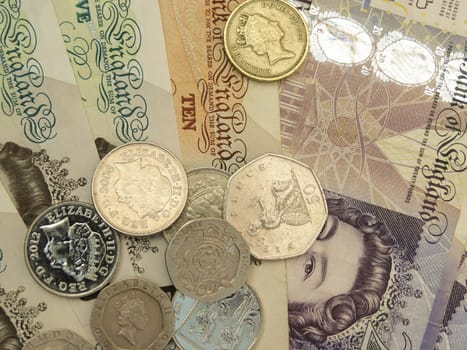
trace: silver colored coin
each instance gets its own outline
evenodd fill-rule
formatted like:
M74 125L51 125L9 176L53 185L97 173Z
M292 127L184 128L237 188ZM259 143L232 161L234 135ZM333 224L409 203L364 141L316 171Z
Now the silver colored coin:
M176 220L183 210L186 201L188 188L186 174L179 160L167 150L157 145L143 142L125 144L112 150L101 161L95 171L92 182L92 197L97 210L106 222L117 231L134 236L142 236L154 234L167 228Z
M210 301L217 301L237 291L245 281L250 259L250 253L247 243L238 232L232 226L222 219L209 218L190 221L181 228L170 242L166 252L167 269L175 287L184 294L197 300Z
M223 214L224 194L230 174L221 170L213 168L198 168L187 171L188 189L188 197L184 208L178 219L168 228L163 233L168 242L173 238L178 230L187 222L191 220L210 217L215 218L223 218Z
M152 282L138 278L131 278L110 285L101 291L94 305L91 316L91 328L94 335L104 349L113 350L139 349L144 350L161 350L166 348L174 332L174 313L170 299L165 292Z
M174 339L180 348L184 350L229 349L247 350L252 348L259 335L262 325L262 320L259 302L254 291L245 283L236 293L216 302L205 302L197 301L176 291L172 301L175 313L175 330Z
M106 224L98 214L92 205L80 202L62 202L51 207L38 216L31 225L25 238L25 260L30 272L34 278L42 287L55 294L68 297L81 297L92 294L104 287L109 281L117 266L120 246L117 233Z
M272 154L266 154L252 161L237 171L230 179L228 183L225 197L224 218L238 230L249 244L252 255L259 259L283 259L303 254L317 238L326 221L328 211L323 191L313 171L306 165L288 157Z
M47 331L35 336L27 341L23 346L23 350L92 350L93 348L90 343L83 338L81 336L70 330L64 329L56 329Z

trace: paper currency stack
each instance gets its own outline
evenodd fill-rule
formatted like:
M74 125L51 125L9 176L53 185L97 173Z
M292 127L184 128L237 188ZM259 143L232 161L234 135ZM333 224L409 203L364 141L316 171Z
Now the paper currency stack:
M0 349L47 349L51 346L84 349L464 349L467 342L466 268L467 150L467 1L296 0L141 0L0 0L0 225Z

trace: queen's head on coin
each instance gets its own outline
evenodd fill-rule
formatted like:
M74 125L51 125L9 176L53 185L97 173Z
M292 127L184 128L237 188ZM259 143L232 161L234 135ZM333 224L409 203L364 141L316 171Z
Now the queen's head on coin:
M387 289L392 267L391 251L392 253L393 238L385 224L376 220L372 215L362 213L359 209L349 207L343 199L327 199L329 217L318 239L305 254L288 260L287 264L289 309L289 324L292 340L321 343L329 337L345 330L361 319L376 312Z
M142 300L134 299L130 299L124 303L121 307L119 312L117 321L120 328L117 334L125 338L128 342L134 346L138 343L137 340L138 335L137 334L139 330L145 330L148 324L149 318L145 309L145 305Z

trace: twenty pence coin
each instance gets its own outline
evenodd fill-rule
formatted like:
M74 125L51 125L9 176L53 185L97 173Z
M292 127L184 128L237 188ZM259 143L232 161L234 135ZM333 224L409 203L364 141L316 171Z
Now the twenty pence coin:
M222 219L223 215L224 193L230 174L224 171L214 168L198 168L187 171L188 189L188 197L184 208L178 219L168 228L163 233L168 242L172 239L180 227L190 220L209 217Z
M247 244L238 231L222 219L208 218L190 221L181 227L169 244L166 253L167 268L174 285L180 292L197 300L208 301L216 301L236 292L245 281L250 259L250 252Z
M272 154L266 154L252 161L240 169L231 177L227 186L224 214L226 220L238 230L249 244L252 255L259 259L281 259L301 255L308 249L318 236L325 223L328 211L323 191L313 171L306 165L288 157Z
M138 278L134 278L121 281L110 285L101 291L95 302L91 315L91 328L94 335L104 349L113 350L139 349L144 350L163 350L173 335L174 327L174 313L170 299L165 292L152 282Z
M26 342L23 347L23 350L93 350L93 348L90 343L89 343L79 335L72 331L65 329L57 329L51 330L38 334Z
M107 154L101 161L96 169L92 182L92 197L97 210L106 222L117 231L127 234L137 236L151 235L167 228L178 218L184 207L187 196L187 178L183 167L178 159L166 149L150 143L139 142L137 143L129 143L116 148Z
M175 330L174 339L179 346L185 350L226 349L238 349L247 350L252 348L260 333L262 326L262 319L260 303L252 289L245 283L236 293L216 302L205 302L197 301L176 291L172 301L175 313Z
M278 0L247 0L241 4L231 13L224 30L224 42L226 53L233 65L248 77L263 81L272 81L281 79L291 74L298 69L308 55L309 51L309 30L305 20L298 10L286 1Z
M39 215L31 225L25 239L25 254L26 264L33 277L42 287L51 292L66 297L82 297L95 293L109 282L117 266L120 248L118 234L105 223L92 205L80 202L63 202L50 207Z

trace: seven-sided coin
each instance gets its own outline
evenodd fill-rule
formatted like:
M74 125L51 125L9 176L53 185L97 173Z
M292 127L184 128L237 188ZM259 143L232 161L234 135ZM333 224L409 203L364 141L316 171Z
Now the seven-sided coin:
M63 202L50 207L39 215L31 225L25 238L25 252L26 264L36 281L47 290L62 296L73 297L80 297L92 294L105 286L109 281L116 268L119 254L119 241L117 233L106 224L98 214L92 205L80 202Z
M164 230L176 220L183 210L187 196L187 178L183 167L178 159L166 149L154 144L142 142L124 144L114 149L103 158L96 169L92 182L92 197L97 210L106 222L117 231L131 235L139 236L150 235Z
M163 350L168 343L174 332L174 313L170 299L165 292L152 282L138 278L131 278L110 285L101 291L94 305L91 316L91 327L94 335L104 349L109 350L125 350L129 349L150 350Z
M93 348L90 343L85 340L81 336L70 330L64 329L56 329L54 330L50 330L39 334L28 340L24 345L23 350L92 350Z
M277 259L293 257L304 253L317 238L326 221L327 215L327 206L322 189L314 173L308 166L293 159L280 155L266 154L250 162L235 173L230 179L226 191L224 213L224 218L238 230L249 244L252 255L259 259Z
M222 219L209 218L195 220L185 223L170 242L166 252L166 257L168 272L176 288L183 293L197 300L210 301L216 301L230 295L239 289L246 279L246 275L250 260L250 254L248 245L237 230Z

